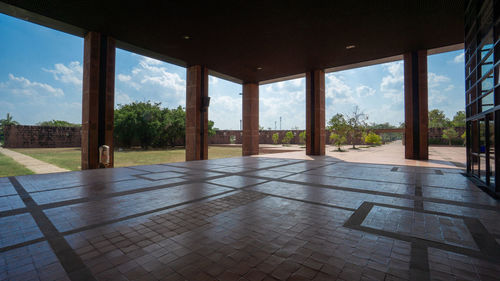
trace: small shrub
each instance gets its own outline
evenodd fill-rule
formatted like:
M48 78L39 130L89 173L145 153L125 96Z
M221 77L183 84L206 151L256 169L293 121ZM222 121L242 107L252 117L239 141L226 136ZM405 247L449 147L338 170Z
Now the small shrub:
M442 137L447 140L448 140L449 143L447 144L452 145L452 141L458 137L458 133L452 128L448 128L443 131L443 133Z
M306 140L306 131L304 131L300 133L299 136L299 143L301 144L305 144Z
M285 135L282 140L282 143L288 145L294 137L293 133L290 131L288 131Z
M382 142L382 138L378 135L372 132L369 132L365 137L365 143L373 145L380 145Z
M461 139L463 140L463 144L465 147L466 141L466 132L465 132L461 135Z
M272 136L272 139L274 144L278 144L279 140L279 135L278 133L274 133Z
M341 151L341 146L346 142L346 138L345 136L341 136L335 133L331 133L329 137L330 140L336 147L337 145L338 151Z
M230 143L231 144L235 144L236 138L236 136L232 135L231 135L229 139Z

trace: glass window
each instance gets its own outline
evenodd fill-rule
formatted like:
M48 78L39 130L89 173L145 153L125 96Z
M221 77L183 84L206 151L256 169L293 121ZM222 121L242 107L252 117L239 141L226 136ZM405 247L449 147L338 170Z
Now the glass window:
M500 64L498 64L495 68L496 77L495 80L495 85L498 85L500 81L499 79L500 73Z
M481 71L480 75L482 76L484 75L493 68L493 55L491 52L490 54L486 60L481 64Z
M482 118L479 122L479 153L481 154L485 154L486 152L486 129L485 120L483 119Z
M490 172L489 170L490 181L490 185L494 185L495 183L495 136L494 131L495 127L494 125L494 121L490 121L489 124L489 164Z
M482 81L481 82L481 94L483 94L493 89L493 75L490 75Z
M481 111L483 112L488 110L494 107L494 92L492 92L490 93L481 99Z

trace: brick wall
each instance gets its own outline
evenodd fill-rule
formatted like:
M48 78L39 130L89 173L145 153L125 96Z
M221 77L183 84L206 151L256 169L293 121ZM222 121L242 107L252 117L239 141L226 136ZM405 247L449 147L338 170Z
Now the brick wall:
M66 147L81 147L81 129L78 127L62 127L30 126L19 125L15 126L5 126L5 142L4 147L11 148L43 148ZM218 130L215 136L209 136L209 144L229 144L231 135L235 137L235 144L242 144L242 132L239 130ZM272 135L278 132L280 143L288 130L265 130L259 132L259 144L273 144ZM443 128L429 128L429 138L441 140L441 144L448 144L448 140L442 139L442 134ZM294 139L292 139L291 144L299 144L299 134L304 130L291 130L294 135ZM455 128L460 137L466 128ZM329 131L326 134L326 143L329 144ZM375 130L375 133L380 133L388 130ZM184 145L183 140L179 140L179 145ZM362 144L361 139L356 144Z
M242 144L242 134L240 130L218 130L215 136L209 137L209 144L230 144L230 136L235 136L235 144ZM259 131L259 144L273 144L272 137L274 133L279 133L279 144L285 135L289 130L265 130L263 131ZM437 140L443 144L448 144L448 141L442 138L442 133L445 128L429 128L429 139L433 138L433 139ZM387 133L403 133L405 129L377 129L373 130L376 134ZM294 139L289 143L294 144L299 144L299 134L305 130L290 130L294 135ZM460 127L456 127L458 128L453 128L457 131L459 138L464 132L466 128ZM326 144L330 144L329 136L330 132L327 131L325 136L326 140ZM362 144L365 142L360 139L355 144ZM346 144L351 144L350 140L348 137Z
M35 126L13 125L11 126L5 126L4 130L5 138L4 147L9 148L44 148L67 147L81 147L81 127L61 127Z

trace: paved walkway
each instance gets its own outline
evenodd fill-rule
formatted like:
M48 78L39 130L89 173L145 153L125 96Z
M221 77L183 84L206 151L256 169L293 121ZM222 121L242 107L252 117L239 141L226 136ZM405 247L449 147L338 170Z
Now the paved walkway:
M494 200L461 174L461 169L347 162L324 155L313 160L243 157L153 165L0 178L0 280L190 280L194 281L271 280L423 280L497 280L500 275L500 201Z
M61 168L43 161L39 160L23 154L4 148L0 147L0 153L1 153L11 158L15 161L29 169L37 174L45 174L49 173L66 172L70 170Z
M326 146L326 156L331 157L336 160L358 163L398 165L441 168L465 168L466 156L465 147L451 146L429 146L429 160L425 161L409 160L404 158L404 147L400 141L396 141L391 143L377 147L363 148L356 150L352 150L350 145L343 146L344 152L338 152L334 146ZM313 157L305 155L305 149L293 145L293 149L298 149L299 151L280 153L259 155L254 157L280 158L295 159L312 160ZM282 149L292 149L292 147L285 147ZM365 147L364 144L356 147ZM279 146L274 149L280 149Z

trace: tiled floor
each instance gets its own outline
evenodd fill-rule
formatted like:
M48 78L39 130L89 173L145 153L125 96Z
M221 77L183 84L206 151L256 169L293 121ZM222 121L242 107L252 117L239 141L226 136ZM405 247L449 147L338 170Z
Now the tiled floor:
M44 175L34 175L0 179L0 280L376 280L500 280L500 204L475 186L457 169L344 162L331 157L319 157L314 160L282 159L274 158L236 158Z

